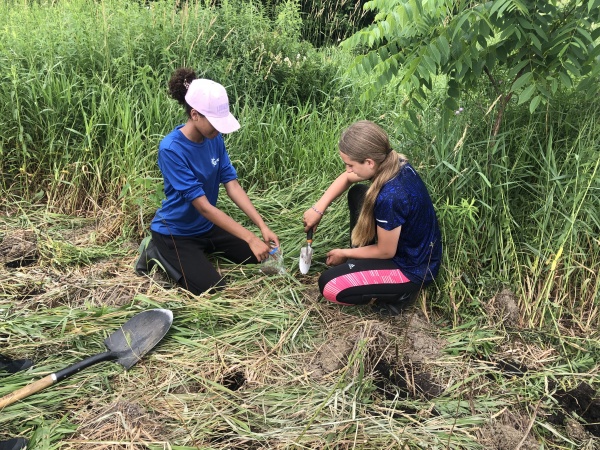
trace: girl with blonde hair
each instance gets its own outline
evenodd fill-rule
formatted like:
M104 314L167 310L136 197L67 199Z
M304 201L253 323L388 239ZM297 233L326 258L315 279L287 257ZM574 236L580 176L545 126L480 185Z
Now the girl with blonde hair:
M393 150L386 132L379 126L371 121L363 120L355 123L342 132L338 145L340 156L346 167L345 172L338 176L315 204L303 214L305 230L316 229L326 210L334 200L347 190L350 214L351 248L330 250L327 254L327 265L334 266L323 273L319 279L319 288L325 298L336 303L348 305L372 304L378 312L394 315L398 314L401 309L413 303L422 287L431 283L438 273L442 254L441 234L434 208L426 186L405 156ZM369 180L370 186L355 183Z

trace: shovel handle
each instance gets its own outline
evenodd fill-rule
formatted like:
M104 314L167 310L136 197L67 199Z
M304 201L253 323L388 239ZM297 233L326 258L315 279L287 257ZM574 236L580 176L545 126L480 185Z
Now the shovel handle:
M0 410L7 406L12 404L18 401L42 390L56 383L56 376L54 373L47 376L13 392L1 398L0 399Z
M55 373L57 382L61 381L70 376L77 373L82 370L90 366L99 362L117 359L118 355L119 354L109 351L101 353L89 357Z
M91 356L68 367L34 382L0 398L0 410L7 406L38 392L92 365L102 361L106 361L115 359L119 356L115 353L109 351Z

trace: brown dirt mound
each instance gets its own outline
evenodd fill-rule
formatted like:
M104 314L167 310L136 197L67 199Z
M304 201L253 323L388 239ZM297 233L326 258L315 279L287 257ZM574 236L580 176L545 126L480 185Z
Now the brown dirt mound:
M305 370L314 378L321 378L345 368L354 352L360 351L362 355L353 367L347 367L351 376L363 368L374 375L377 392L389 399L399 395L406 398L421 398L430 399L440 396L444 390L439 374L439 367L435 367L436 361L441 355L446 342L436 336L436 329L428 323L420 311L414 309L406 311L397 317L382 318L372 313L367 320L360 320L356 317L344 313L344 309L331 308L323 311L330 326L324 341L313 352Z
M488 422L480 431L481 437L480 443L490 450L539 450L541 447L531 433L532 419L527 412L519 411L512 411L506 410L500 416Z
M493 423L485 427L482 433L487 448L491 450L514 450L518 449L523 450L539 450L540 446L530 435L525 436L524 432L517 429L514 426L500 423Z
M317 348L312 359L308 362L307 371L315 378L322 378L339 370L346 366L348 357L356 343L357 336L330 336L327 341Z
M509 289L505 288L491 299L489 301L485 306L486 312L488 313L489 319L495 323L503 323L507 326L511 327L515 327L519 325L521 319L518 304L518 299L514 293Z
M16 229L5 235L0 244L0 262L9 267L19 267L29 265L35 262L38 257L37 238L35 234L32 230Z

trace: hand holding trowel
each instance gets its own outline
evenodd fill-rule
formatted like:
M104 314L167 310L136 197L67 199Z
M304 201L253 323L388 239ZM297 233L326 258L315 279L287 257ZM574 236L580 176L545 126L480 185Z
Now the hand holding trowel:
M314 228L310 228L307 233L306 245L301 248L299 264L299 269L302 274L307 274L310 269L313 251L312 247L313 229Z

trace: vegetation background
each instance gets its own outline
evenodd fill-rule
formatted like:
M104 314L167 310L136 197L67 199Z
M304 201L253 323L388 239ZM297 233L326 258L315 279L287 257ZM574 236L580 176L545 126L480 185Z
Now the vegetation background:
M516 95L504 105L501 132L495 133L495 103L486 77L457 93L457 112L447 110L448 77L437 72L415 106L409 85L388 83L372 96L362 95L378 80L376 72L350 70L362 48L337 45L375 20L375 13L352 1L157 1L149 2L12 0L0 4L0 255L5 259L0 274L0 346L2 353L37 360L33 370L3 378L0 396L104 348L101 340L136 311L158 306L174 311L174 327L160 347L129 372L106 363L1 411L0 436L27 435L34 448L236 448L596 448L599 444L598 359L600 235L599 108L594 91L561 86L542 107L532 108ZM170 285L159 273L142 279L132 274L137 248L163 195L156 159L159 140L186 117L166 93L166 82L174 69L187 65L225 85L242 128L225 139L241 182L282 243L288 273L273 277L218 261L234 281L221 295L195 297ZM378 122L390 133L395 148L408 155L428 185L443 229L445 265L435 284L422 293L418 305L403 317L385 320L362 309L341 309L320 300L315 284L327 251L349 241L344 200L334 203L315 236L315 263L308 277L300 276L296 263L303 240L301 216L343 167L337 156L336 142L342 128L363 117ZM15 241L33 245L14 259ZM236 208L224 201L221 207L243 222ZM577 7L589 2L557 2Z

